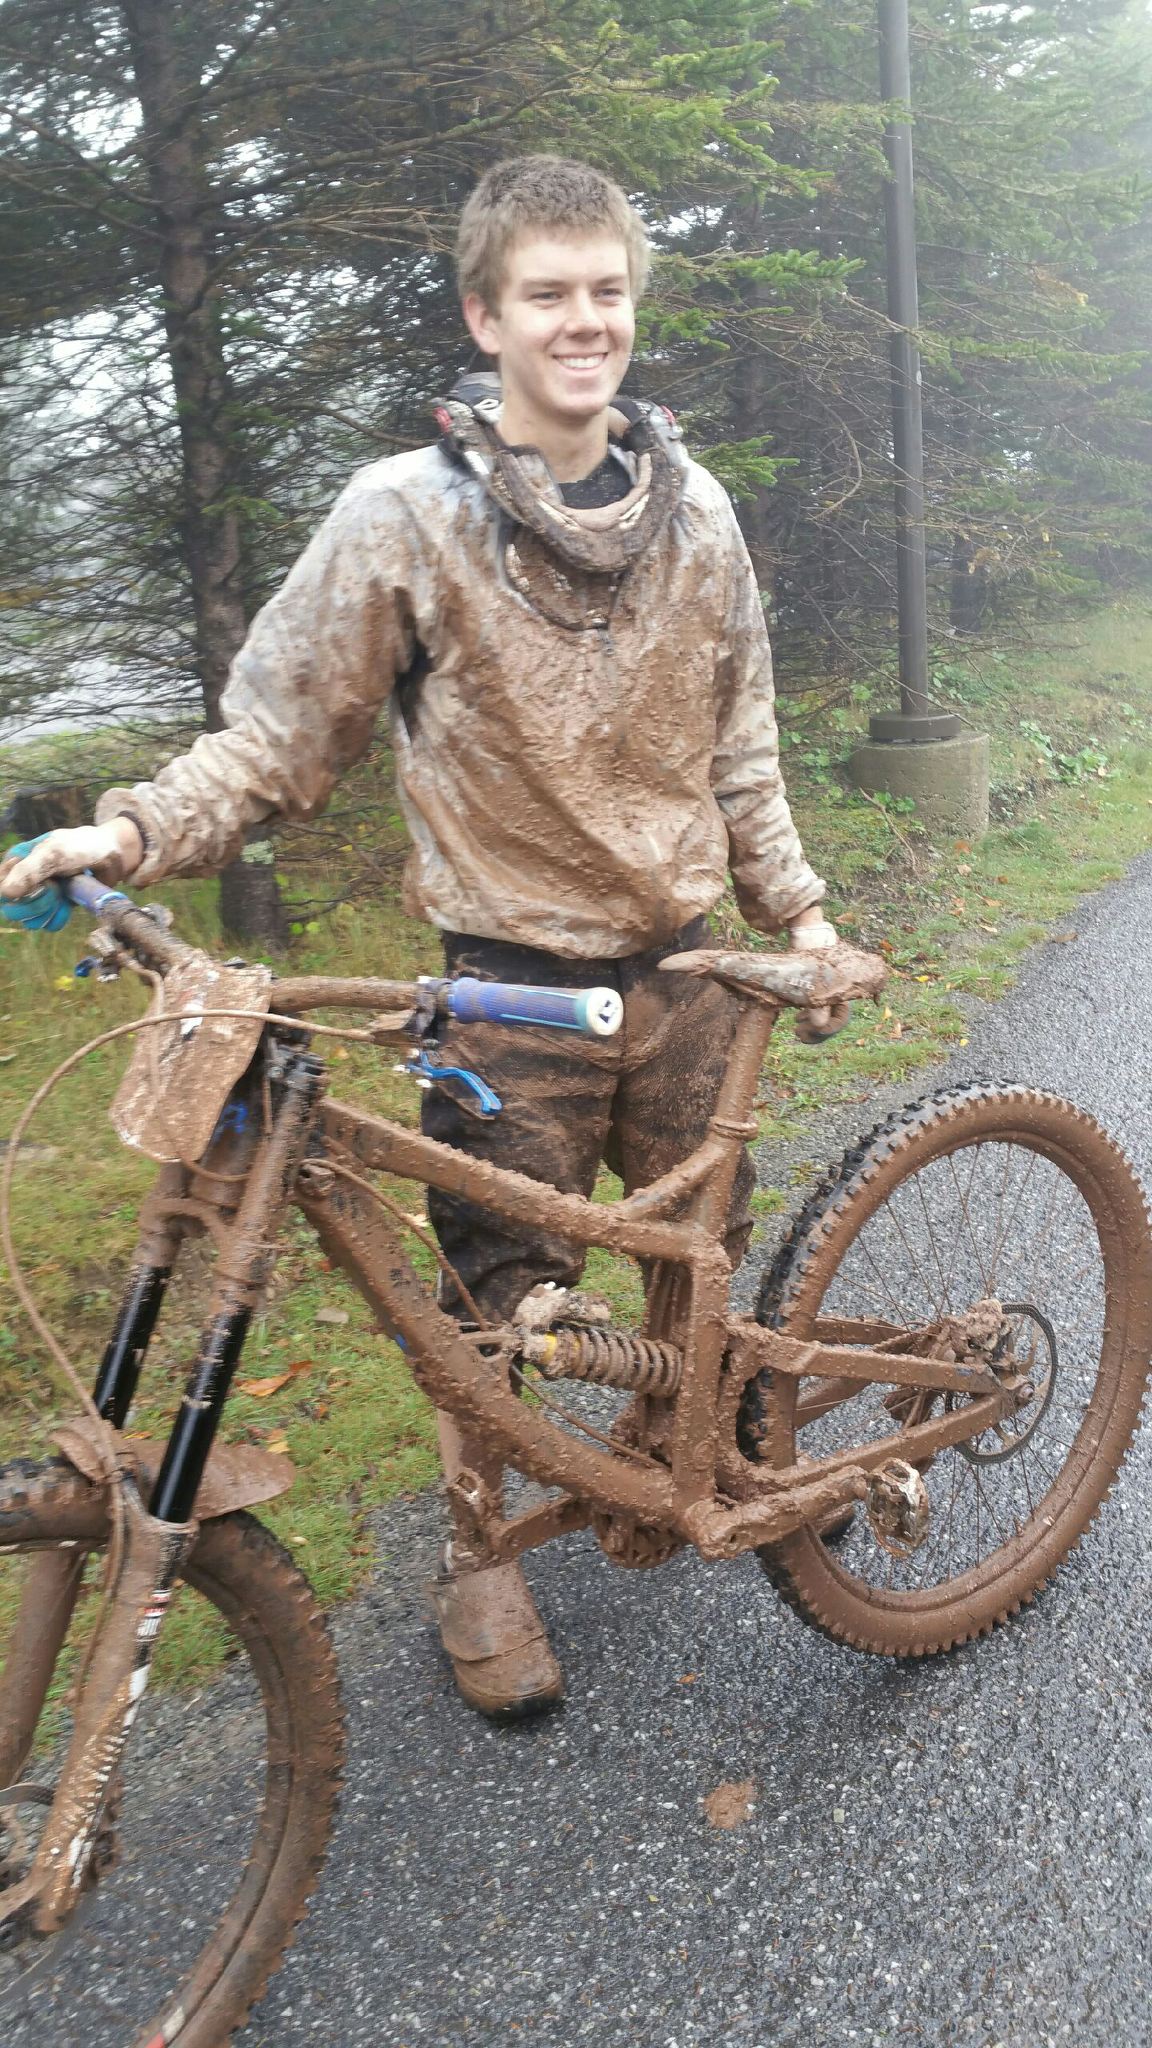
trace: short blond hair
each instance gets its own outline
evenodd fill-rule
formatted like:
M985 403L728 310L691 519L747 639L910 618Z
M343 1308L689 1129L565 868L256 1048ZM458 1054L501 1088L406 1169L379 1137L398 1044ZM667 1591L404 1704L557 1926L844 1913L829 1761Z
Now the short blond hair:
M606 231L619 237L625 246L633 298L640 298L648 275L650 253L645 224L622 190L604 175L586 163L551 155L537 154L510 159L493 166L484 174L462 209L457 242L458 284L461 298L474 292L491 312L498 311L507 255L513 242L528 230L549 230L569 235Z

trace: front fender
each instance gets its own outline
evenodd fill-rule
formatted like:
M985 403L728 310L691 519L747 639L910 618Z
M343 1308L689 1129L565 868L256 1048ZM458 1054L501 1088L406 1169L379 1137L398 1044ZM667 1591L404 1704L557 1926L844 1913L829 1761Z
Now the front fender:
M295 1481L295 1469L287 1458L251 1445L216 1444L213 1448L194 1504L193 1516L197 1523L258 1505L284 1494ZM100 1483L107 1470L101 1447L107 1440L107 1427L84 1415L71 1418L53 1432L53 1441L65 1458L92 1483ZM118 1446L133 1466L142 1498L148 1501L166 1446L155 1439L119 1437Z

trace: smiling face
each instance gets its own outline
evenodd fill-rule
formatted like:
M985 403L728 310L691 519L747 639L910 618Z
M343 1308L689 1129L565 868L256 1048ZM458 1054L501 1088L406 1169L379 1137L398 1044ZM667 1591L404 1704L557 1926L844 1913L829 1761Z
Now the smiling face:
M606 411L628 368L634 336L635 317L625 244L609 233L566 236L542 231L518 237L507 253L499 309L493 312L475 293L464 298L464 313L478 347L499 359L503 401L501 430L506 441L533 443L551 459L560 446L606 434Z

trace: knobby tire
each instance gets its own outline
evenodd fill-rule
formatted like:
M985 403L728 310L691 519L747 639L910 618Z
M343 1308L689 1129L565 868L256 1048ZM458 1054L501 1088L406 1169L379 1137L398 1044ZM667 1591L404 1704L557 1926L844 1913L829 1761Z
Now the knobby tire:
M902 1192L913 1214L914 1178L940 1161L962 1190L968 1161L997 1146L1033 1151L1072 1186L1089 1217L1098 1244L1097 1281L1102 1305L1099 1359L1083 1420L1049 1491L1017 1528L971 1569L932 1586L903 1590L878 1585L846 1563L836 1546L808 1528L758 1553L776 1588L800 1617L835 1641L875 1654L910 1657L942 1652L986 1633L1033 1600L1083 1536L1112 1487L1139 1422L1152 1352L1152 1246L1147 1209L1138 1178L1122 1151L1089 1115L1056 1097L1012 1084L979 1084L922 1101L890 1118L848 1152L803 1208L764 1279L756 1312L759 1322L805 1339L861 1233ZM774 1386L770 1370L750 1384L740 1421L744 1454L787 1464L804 1448L804 1434L787 1423L797 1386ZM851 1413L861 1403L848 1401L844 1409L844 1442L852 1441ZM861 1312L836 1303L824 1313ZM775 1431L764 1428L774 1403ZM942 1466L926 1480L939 1486Z

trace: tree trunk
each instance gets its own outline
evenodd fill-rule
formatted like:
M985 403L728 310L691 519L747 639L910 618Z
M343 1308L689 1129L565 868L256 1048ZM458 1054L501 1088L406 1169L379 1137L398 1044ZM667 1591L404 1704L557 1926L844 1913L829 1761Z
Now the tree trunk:
M177 406L183 465L182 544L191 582L197 662L209 731L221 727L220 702L232 660L245 639L248 624L241 577L242 545L239 515L228 496L239 468L228 417L230 392L213 285L213 196L205 168L199 108L200 68L188 60L188 15L169 0L121 0L143 123L142 148L161 242L159 260L169 361ZM235 861L221 879L221 909L225 928L241 941L277 946L286 942L287 930L273 866L263 850L270 843L261 837L258 858Z

